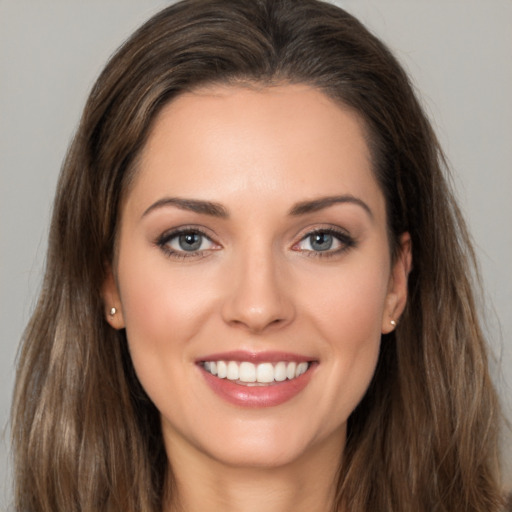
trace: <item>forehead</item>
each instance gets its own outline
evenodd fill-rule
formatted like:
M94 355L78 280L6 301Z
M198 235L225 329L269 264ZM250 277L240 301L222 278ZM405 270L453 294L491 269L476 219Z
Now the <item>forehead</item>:
M156 118L146 144L140 156L132 189L139 196L154 197L159 194L182 195L215 201L249 191L255 194L267 194L271 191L278 193L284 201L288 195L303 196L295 200L321 195L330 195L334 192L358 195L379 195L378 185L375 180L363 122L353 111L336 102L317 89L304 85L283 85L274 87L210 86L180 95L163 108Z

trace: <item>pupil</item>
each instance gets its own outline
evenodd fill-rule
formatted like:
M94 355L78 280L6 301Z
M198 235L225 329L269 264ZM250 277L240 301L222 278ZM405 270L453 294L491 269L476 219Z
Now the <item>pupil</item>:
M310 240L311 246L315 250L320 251L324 251L328 250L332 247L333 241L333 236L327 233L318 233L311 236Z
M179 236L179 244L182 249L186 251L195 251L199 249L201 245L202 240L200 235L196 233L186 233L188 234L183 234Z

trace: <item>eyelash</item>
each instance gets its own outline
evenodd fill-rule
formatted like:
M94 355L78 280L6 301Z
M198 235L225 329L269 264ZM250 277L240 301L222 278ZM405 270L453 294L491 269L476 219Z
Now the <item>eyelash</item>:
M329 227L327 228L318 228L308 232L302 237L298 243L294 244L294 247L315 235L330 235L339 242L341 246L335 250L329 249L324 251L304 250L305 256L319 258L329 258L337 256L357 246L357 241L344 230Z
M334 257L343 253L357 246L357 241L343 230L331 227L327 228L317 228L304 234L299 241L293 245L292 249L302 253L309 257L324 258ZM208 234L200 228L184 226L164 233L156 240L155 244L163 251L165 255L172 259L183 260L189 258L199 258L205 256L205 253L211 249L195 251L179 251L172 249L169 245L171 241L182 235L198 235L206 239L215 245L215 243ZM340 243L341 247L334 250L329 249L322 251L293 249L314 235L330 235Z
M205 238L213 244L215 243L201 228L185 226L164 233L157 239L156 244L164 253L168 257L173 259L182 260L194 257L201 257L205 255L206 250L192 251L179 251L172 249L169 245L172 240L182 235L198 235Z

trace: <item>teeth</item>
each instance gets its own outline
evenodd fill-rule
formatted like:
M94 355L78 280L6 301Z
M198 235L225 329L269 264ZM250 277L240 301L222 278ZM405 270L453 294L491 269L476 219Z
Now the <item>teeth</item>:
M263 364L258 364L256 372L257 376L257 382L264 383L269 383L274 381L274 366L270 363L261 363Z
M230 361L227 365L227 374L226 378L229 380L238 380L239 378L239 365L234 361Z
M302 362L304 363L299 363L297 366L296 373L296 377L300 376L301 375L307 371L308 367L308 363L306 363Z
M226 378L227 376L227 366L225 362L223 361L219 361L216 363L217 369L217 376L220 378Z
M241 362L239 368L239 380L243 382L257 382L256 369L255 365L249 362Z
M286 376L288 379L292 379L295 377L296 371L296 363L292 362L290 363L288 363L286 370Z
M293 379L305 373L309 367L309 362L304 362L298 363L292 362L262 363L256 365L250 362L224 361L207 361L203 363L204 369L213 375L233 381L237 381L245 383L257 383L266 384L274 382L281 382Z
M278 362L275 367L274 370L274 378L277 382L281 382L286 380L287 376L287 364L284 362Z

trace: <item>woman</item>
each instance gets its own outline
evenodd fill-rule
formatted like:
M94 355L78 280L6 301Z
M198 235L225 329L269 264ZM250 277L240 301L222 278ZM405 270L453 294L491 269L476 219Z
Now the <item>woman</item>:
M474 260L465 226L446 182L441 151L404 72L384 46L343 10L312 0L189 0L167 8L145 24L112 58L93 89L59 183L51 231L47 271L40 301L26 332L20 361L13 413L17 507L21 511L176 510L491 511L500 508L496 438L499 410L487 369L485 345L475 310L471 276Z

